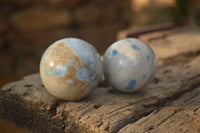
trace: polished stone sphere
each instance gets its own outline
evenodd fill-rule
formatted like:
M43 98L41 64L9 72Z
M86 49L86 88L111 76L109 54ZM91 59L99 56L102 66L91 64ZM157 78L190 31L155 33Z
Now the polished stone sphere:
M93 46L86 42L80 39L72 38L65 38L54 43L47 48L42 57L40 64L40 73L41 79L47 91L58 98L65 100L78 100L83 98L87 96L92 90L96 88L101 80L102 74L102 64L100 56Z
M108 83L114 88L120 91L125 92L132 92L147 85L154 77L156 71L156 67L154 62L155 58L155 55L153 51L150 46L149 46L145 43L137 39L131 38L127 38L118 41L112 44L106 51L104 55L103 62L103 66L104 76Z

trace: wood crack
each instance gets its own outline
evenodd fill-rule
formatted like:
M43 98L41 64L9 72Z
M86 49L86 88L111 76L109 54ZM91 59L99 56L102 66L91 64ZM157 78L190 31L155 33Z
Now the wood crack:
M43 133L50 132L113 132L111 133L120 132L133 131L132 128L136 132L146 132L163 131L162 128L167 125L174 126L176 130L177 126L186 127L185 129L181 128L177 132L194 131L190 127L194 125L198 126L199 123L197 118L199 114L199 95L194 92L199 92L200 82L200 75L198 66L200 65L200 49L190 52L180 53L174 56L164 58L159 61L158 69L155 80L147 87L141 88L140 93L125 94L115 91L109 87L106 81L101 82L98 88L93 93L90 98L74 102L68 102L59 100L48 93L42 84L39 74L29 76L19 81L4 86L0 91L0 117L16 124L21 127L26 128L33 132ZM185 118L179 122L179 118ZM168 127L172 131L176 131L170 127ZM171 121L173 125L169 125Z
M167 65L182 64L184 64L186 62L188 62L199 55L200 55L200 50L197 50L195 51L182 53L177 55L166 58L162 60L163 62L162 68L163 67Z
M189 88L185 90L180 92L176 93L170 97L163 99L160 100L160 102L149 106L155 107L155 108L148 112L146 112L140 115L135 118L130 119L126 122L127 123L123 125L123 127L118 128L118 130L116 131L118 131L123 128L129 124L132 124L136 122L144 117L148 116L150 114L154 111L158 112L159 110L168 104L174 101L179 98L186 93L187 93L196 89L200 86L200 79L199 79L194 82L196 83L194 83L188 87ZM182 110L180 109L177 111L176 111L171 115L162 121L156 126L158 126L165 122L165 121L171 117L172 117L177 113ZM152 130L156 127L151 127L151 128L146 131ZM133 115L132 117L134 117Z
M155 104L149 106L156 106L160 108L164 107L162 106L168 106L166 105L176 100L186 93L190 92L196 89L200 86L200 77L199 79L195 81L195 82L188 86L185 86L185 84L182 86L180 87L185 87L189 89L187 89L176 93L170 97L165 98L160 100L161 101Z
M177 110L169 116L168 117L164 119L153 128L155 128L159 126L172 117L177 113L181 111L182 111L182 109L178 109L180 110Z

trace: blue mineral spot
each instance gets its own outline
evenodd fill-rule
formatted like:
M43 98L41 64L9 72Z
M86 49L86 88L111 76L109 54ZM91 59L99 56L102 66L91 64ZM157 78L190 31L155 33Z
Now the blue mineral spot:
M46 75L49 75L50 73L49 69L45 69L44 72Z
M76 73L76 79L81 80L79 81L84 81L89 82L90 80L89 72L88 69L84 68L80 70Z
M149 80L151 80L153 76L153 72L152 72L148 79Z
M133 44L132 43L131 47L136 50L138 51L142 50L140 48Z
M90 69L88 70L95 70L96 68L96 66L94 65L97 65L92 62L89 62L88 68Z
M113 56L117 54L119 52L116 50L112 50L112 54Z
M78 56L84 64L88 64L88 60L93 61L91 62L95 63L95 61L93 53L97 53L96 52L92 47L91 45L90 47L90 44L80 39L73 38L69 38L61 40L61 41L65 43L67 47L69 47L74 53L74 54Z
M123 40L130 42L131 42L131 39L127 38Z
M147 75L145 73L142 77L143 81L145 79Z
M57 78L58 77L64 76L66 74L67 68L65 66L57 65L55 69L52 71L52 75Z
M124 89L126 90L129 91L127 90L131 90L135 87L136 83L136 80L132 80L134 79L130 80L126 88Z
M148 61L150 58L150 56L148 55L146 57Z
M74 81L69 79L65 81L67 82L65 83L72 85L70 84L74 84Z

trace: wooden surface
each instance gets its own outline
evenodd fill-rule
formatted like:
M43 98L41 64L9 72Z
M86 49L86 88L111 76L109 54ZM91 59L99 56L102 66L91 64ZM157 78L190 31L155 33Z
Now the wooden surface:
M0 91L0 118L10 121L21 127L25 128L33 132L47 133L52 132L90 132L94 133L111 132L129 133L158 132L182 133L185 132L196 133L200 132L200 41L197 41L200 34L200 30L190 29L184 29L173 33L164 39L151 41L151 45L157 55L157 60L158 68L156 76L153 82L148 86L143 88L138 92L130 94L121 93L113 89L104 82L86 99L75 102L69 102L60 100L54 97L47 92L41 82L39 74L34 74L23 78L22 80L5 85ZM177 43L177 40L182 40L181 43ZM160 50L163 53L159 54ZM184 48L180 49L182 45ZM174 40L174 36L177 38Z
M137 38L143 34L150 33L158 31L168 30L174 28L175 26L174 24L170 23L166 23L162 24L158 24L156 25L146 26L141 28L140 26L140 28L132 29L125 30L118 32L117 36L117 40L121 40L120 39L132 37Z
M22 128L18 127L11 123L6 121L4 121L0 119L0 133L31 133L26 130ZM5 76L0 75L0 90L2 86L10 82L11 82L21 79L21 78L13 76L7 76L3 75Z

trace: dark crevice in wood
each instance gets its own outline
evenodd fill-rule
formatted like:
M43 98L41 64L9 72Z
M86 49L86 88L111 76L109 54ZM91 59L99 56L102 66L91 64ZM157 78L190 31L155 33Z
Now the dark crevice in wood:
M97 109L101 107L103 105L99 104L95 104L94 106L93 104L94 109Z
M156 98L152 96L153 97L150 97L144 98L135 102L129 103L131 105L139 104L139 103L150 100L152 98Z
M104 79L101 83L100 81L99 87L105 87L103 88L108 87L109 87L109 85Z
M97 126L99 128L102 124L103 126L103 122L100 122Z
M46 133L50 131L53 131L60 132L59 128L55 128L55 126L59 126L63 127L60 125L64 124L62 120L57 119L52 119L56 114L56 110L59 104L61 103L58 101L51 105L50 109L47 110L39 109L39 107L41 108L40 104L36 105L35 105L30 102L25 102L19 97L15 95L7 95L7 94L3 92L2 91L0 95L4 96L4 97L0 99L1 103L0 106L1 104L0 108L3 108L3 110L0 110L0 115L2 119L6 120L10 120L18 126L23 128L27 128L29 130L35 132L42 132ZM13 102L11 104L10 99L11 97L13 100ZM12 111L9 107L12 107L13 110ZM47 127L49 127L49 129L44 129ZM33 117L35 116L40 116L38 117ZM57 122L55 125L54 123L57 121ZM45 108L45 104L43 107ZM23 114L26 113L28 114ZM49 118L51 119L46 119Z
M192 96L188 98L187 101L189 101L193 99L194 99L194 98L199 96L199 93L194 93L196 94L190 95ZM199 87L195 88L196 89Z
M191 81L186 82L189 83L187 84L191 83L189 86L185 84L184 83L182 87L181 85L181 88L186 87L187 89L176 93L170 97L165 98L161 100L159 100L161 101L157 103L152 105L147 105L150 106L158 106L159 108L163 108L161 107L166 106L170 103L176 100L186 93L190 92L196 89L200 86L200 76L197 80L193 81L189 82Z
M198 108L194 109L193 113L194 112L195 112L199 110L200 108L199 106Z
M66 121L68 118L68 117L66 113L62 111L61 116L63 119L62 123L63 122L62 132L66 132L65 131L68 126L68 122L67 124Z
M86 111L82 112L80 116L79 115L79 119L82 119L80 118L87 114L93 111L94 109L93 105L92 107L89 107Z
M177 113L183 110L181 109L177 110L175 110L174 113L173 113L169 116L161 121L161 122L156 125L156 127L160 126L160 125L172 117Z
M147 116L152 113L152 112L156 110L159 111L162 107L166 106L170 103L176 100L186 93L192 91L200 86L200 79L196 79L194 83L190 84L189 86L185 84L182 84L184 85L180 87L184 87L189 88L183 91L179 91L181 92L176 93L170 97L162 99L158 103L150 105L146 108L150 108L151 105L151 110L145 112L140 114L140 115L135 116L135 113L134 113L128 117L125 118L115 123L113 123L115 126L111 128L110 126L106 126L105 131L116 132L117 132L129 124L137 122L140 119ZM129 107L137 103L131 103L131 104L123 106L111 111L104 115L104 116L109 115L109 118L110 118L115 115L121 113L125 111L127 111L123 109ZM189 81L186 83L190 83L193 82L189 80L192 80L194 77L197 78L200 76L195 76L187 79ZM98 128L99 127L104 123L100 122L102 123L98 124ZM161 124L165 121L162 121L162 122L158 124ZM178 112L175 112L171 117L176 113ZM111 114L113 115L110 116L110 114ZM142 101L137 102L138 103ZM166 117L166 119L165 122L167 119ZM123 111L120 111L121 110Z
M157 84L160 80L160 79L155 77L153 81L151 81L155 84Z
M111 111L111 112L106 113L105 116L113 113L114 112L115 112L126 107L130 106L131 105L127 105L123 106Z
M176 114L181 111L182 111L181 107L180 109L176 110L170 115L158 123L158 124L150 126L149 128L144 131L145 132L149 132L154 129L158 127L166 121L171 118Z
M24 87L32 87L34 85L30 84L26 84L28 85L24 85Z
M18 126L23 127L24 127L25 124L29 130L33 131L37 129L37 131L45 132L43 128L46 123L52 123L52 125L60 126L60 131L68 130L69 126L67 126L68 122L63 121L67 119L67 114L62 114L60 118L63 118L60 120L54 120L53 118L57 115L57 111L56 111L58 107L62 103L64 103L64 101L58 100L56 102L52 102L55 104L52 104L50 109L49 110L45 110L42 112L32 112L31 111L32 115L37 115L41 116L41 119L48 117L44 115L46 115L47 114L50 119L51 120L46 120L47 121L45 124L45 120L43 122L35 123L39 121L37 120L26 118L26 115L24 116L17 115L16 113L19 113L19 111L7 111L11 113L9 113L9 117L7 113L5 117L3 117L9 120L13 120ZM200 86L200 75L196 75L192 77L190 77L186 80L189 80L180 87L185 87L189 89L176 93L170 97L162 99L160 102L150 105L146 108L150 108L150 110L142 113L139 113L139 115L135 115L135 112L131 115L113 124L117 126L112 126L112 131L110 125L106 126L105 131L109 131L116 132L118 131L127 125L133 123L146 116L147 116L157 109L158 110L163 107L176 100L186 93L192 91ZM20 98L13 95L6 95L9 94L5 91L0 93L5 93L5 94L1 96L6 96L3 98L1 97L0 101L3 103L0 105L7 105L5 104L9 102L9 100L5 101L5 99L10 98L16 98L17 103L13 103L13 104L21 109L25 109L26 108L20 106L22 105L26 105L31 103L23 103L23 100L20 101ZM80 107L78 111L80 111L90 106L89 111L88 109L81 114L81 116L87 114L95 109L97 109L101 107L101 105L99 104L92 104L94 105L89 104L85 104L85 106ZM144 100L146 100L149 98L141 100L139 102L135 102L124 106L114 110L106 114L106 115L120 113L125 111L127 111L122 109L129 107L130 107ZM40 105L36 106L33 106L31 110L35 111L41 109L33 109L35 108L39 108ZM104 123L102 122L101 121L98 125L99 128ZM57 128L55 129L51 129L51 131L56 131L59 129ZM6 111L6 107L0 107L5 109L3 110ZM13 118L8 118L12 115ZM42 128L40 129L36 128L38 127ZM43 106L45 108L46 108L44 104ZM15 118L13 117L17 117L18 118ZM25 112L27 111L22 111ZM0 115L3 116L2 114ZM38 124L40 125L35 125ZM55 127L50 127L53 128Z
M200 50L198 50L196 51L188 52L179 54L174 56L169 57L162 60L163 64L161 67L163 67L167 65L173 65L177 64L175 65L181 64L185 64L187 62L191 61L191 60L199 55L200 55Z
M147 116L153 112L154 110L153 109L147 112L141 113L142 114L135 116L133 113L132 116L129 116L132 118L126 119L123 121L123 120L118 123L121 123L117 125L115 129L114 131L113 129L113 133L116 133L117 132L129 124L134 123L140 119Z
M80 106L77 111L78 112L90 106L90 104L86 104L85 106Z
M109 128L111 127L108 126L103 130L108 131L109 131Z
M195 75L191 77L188 78L188 80L192 80L200 77L200 74L196 74L198 75Z
M168 97L164 99L160 100L161 101L155 104L150 106L157 106L158 108L158 110L164 107L165 106L166 106L174 101L178 99L183 95L186 93L193 91L199 87L200 85L200 79L199 79L197 80L196 81L196 82L192 84L187 88L189 89L183 90L185 91L181 91L177 93L176 93L170 97ZM187 87L188 86L181 86L183 87Z
M148 109L151 105L151 107L155 107L155 108L148 112L143 113L137 116L138 117L132 116L132 118L125 122L124 121L124 125L121 127L117 128L116 132L117 131L118 131L129 124L130 124L134 123L140 119L142 119L142 118L147 116L153 112L154 111L158 112L161 109L165 106L166 106L170 103L176 100L186 93L187 93L196 89L200 86L200 77L197 81L196 79L196 82L189 86L187 90L181 91L177 93L176 93L170 97L159 100L161 101L155 104L149 105L148 104ZM171 117L177 113L179 111L175 111L172 115ZM164 121L160 123L161 125ZM166 120L168 119L167 117ZM182 87L184 87L183 85Z

